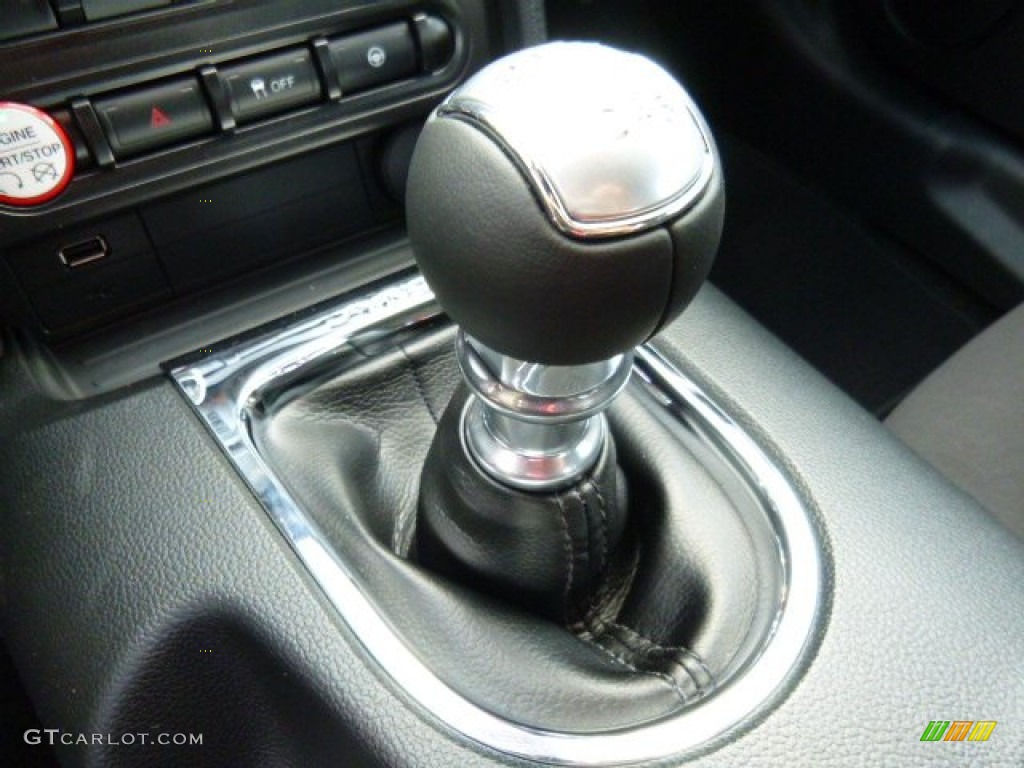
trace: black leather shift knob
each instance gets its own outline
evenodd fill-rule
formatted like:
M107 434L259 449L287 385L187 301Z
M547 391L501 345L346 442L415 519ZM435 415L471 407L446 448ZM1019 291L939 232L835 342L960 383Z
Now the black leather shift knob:
M576 365L606 359L636 347L680 313L706 278L721 234L724 200L720 163L710 132L689 96L664 70L643 57L590 43L553 43L510 55L481 71L450 96L426 124L414 154L407 189L407 223L417 262L445 310L468 334L503 355L549 365Z

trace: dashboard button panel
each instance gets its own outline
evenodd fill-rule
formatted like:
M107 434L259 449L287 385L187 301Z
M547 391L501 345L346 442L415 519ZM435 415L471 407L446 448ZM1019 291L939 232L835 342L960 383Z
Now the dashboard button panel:
M58 344L106 329L139 312L178 314L197 296L258 274L295 274L303 263L366 238L390 237L400 227L400 191L392 198L382 185L380 165L395 132L418 124L457 82L489 60L498 45L488 26L496 12L481 0L394 0L297 0L293 3L241 3L228 0L173 0L157 7L124 2L118 15L97 21L97 5L81 0L49 0L58 29L3 40L4 14L0 12L0 42L8 66L0 66L0 95L50 118L69 138L59 143L70 162L66 185L38 203L15 201L4 183L19 186L13 174L0 179L0 321L36 330Z
M329 39L315 37L308 45L271 53L254 58L200 66L196 74L133 89L74 101L72 107L99 165L110 168L117 161L204 135L233 131L235 127L328 99L334 101L351 93L442 70L455 54L452 30L440 17L419 13L408 19ZM90 122L102 126L90 131Z
M213 132L213 118L195 77L184 77L170 81L95 100L94 105L115 156L119 159Z
M244 63L222 67L221 73L228 92L232 116L240 123L259 117L274 114L317 101L321 96L321 86L309 51L304 48L257 59Z
M406 78L417 74L416 50L408 23L402 21L362 32L333 39L329 44L330 54L338 73L342 95Z

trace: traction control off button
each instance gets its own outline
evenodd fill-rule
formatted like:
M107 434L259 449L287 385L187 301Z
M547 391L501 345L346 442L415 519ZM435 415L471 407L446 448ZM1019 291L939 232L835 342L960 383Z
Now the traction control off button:
M0 203L17 206L33 206L47 202L62 192L73 176L75 155L73 145L65 132L48 114L30 105L0 101Z

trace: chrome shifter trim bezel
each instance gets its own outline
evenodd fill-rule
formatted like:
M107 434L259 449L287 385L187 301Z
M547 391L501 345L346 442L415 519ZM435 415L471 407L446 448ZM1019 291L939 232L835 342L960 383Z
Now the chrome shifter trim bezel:
M365 333L393 331L413 326L441 314L425 281L419 276L406 277L367 294L346 298L339 305L299 322L220 349L197 362L171 369L170 376L213 435L339 615L366 651L398 688L451 731L496 750L540 762L576 766L605 766L648 762L695 752L750 724L778 700L804 664L817 636L825 586L823 551L809 509L788 477L754 439L698 386L648 345L636 351L636 374L674 416L694 425L693 434L745 478L748 492L757 499L773 529L783 579L777 590L778 604L756 653L711 695L665 719L622 730L593 733L567 733L540 730L498 717L463 697L435 675L397 635L361 587L357 574L343 561L258 453L250 434L249 423L265 394L280 392L283 385L304 381L338 357Z

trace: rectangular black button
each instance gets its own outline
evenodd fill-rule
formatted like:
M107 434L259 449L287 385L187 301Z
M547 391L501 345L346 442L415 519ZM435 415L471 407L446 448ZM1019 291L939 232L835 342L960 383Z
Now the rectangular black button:
M258 117L276 113L316 101L320 98L321 88L309 51L299 49L224 68L220 71L228 90L233 117L240 123Z
M335 39L329 42L329 49L340 79L340 85L343 95L359 90L409 77L416 73L416 59L414 43L407 22L398 22L383 27Z
M127 14L171 4L172 0L82 0L82 4L86 18L89 22Z
M46 0L7 0L0 16L0 40L7 40L50 30L57 29L57 23L51 8Z
M121 158L204 134L213 131L213 120L196 78L184 77L158 85L94 100L95 108L116 156Z

